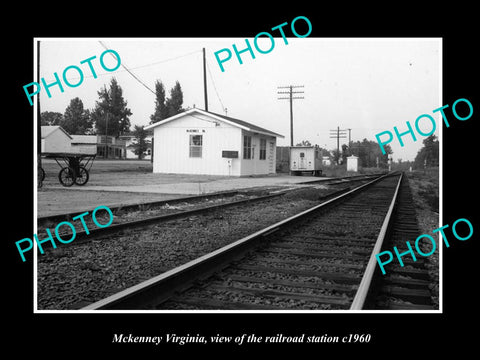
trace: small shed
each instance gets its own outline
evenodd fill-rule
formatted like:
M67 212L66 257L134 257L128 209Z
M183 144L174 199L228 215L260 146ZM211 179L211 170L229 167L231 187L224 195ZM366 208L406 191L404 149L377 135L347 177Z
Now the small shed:
M71 135L72 138L71 143L72 152L82 154L88 154L90 155L97 154L97 135Z
M352 155L347 157L347 171L358 172L358 157L354 155Z
M72 138L61 126L41 126L41 153L67 153L72 152L71 146L71 142Z
M172 173L214 175L241 176L272 174L276 172L276 138L284 136L242 120L203 110L194 108L145 127L145 130L153 129L153 173Z

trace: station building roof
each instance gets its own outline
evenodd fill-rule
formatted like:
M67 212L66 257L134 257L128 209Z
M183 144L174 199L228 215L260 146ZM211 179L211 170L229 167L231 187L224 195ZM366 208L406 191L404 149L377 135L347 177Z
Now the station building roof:
M211 112L196 108L193 108L180 113L150 125L146 126L144 129L148 130L164 124L168 122L173 121L183 116L187 115L191 115L197 113L208 116L214 119L225 122L229 124L243 129L248 131L260 133L266 135L283 138L285 137L282 135L266 129L242 120Z

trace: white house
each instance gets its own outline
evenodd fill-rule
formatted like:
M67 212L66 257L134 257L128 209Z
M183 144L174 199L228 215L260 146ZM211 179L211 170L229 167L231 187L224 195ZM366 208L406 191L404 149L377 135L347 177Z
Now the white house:
M71 144L72 138L62 127L58 126L41 126L41 153L67 153L72 152L71 148Z
M119 138L120 139L125 141L126 151L126 159L138 159L138 155L135 154L133 149L133 145L138 142L138 139L133 135L120 135ZM142 159L149 160L151 160L152 146L152 137L153 136L149 135L144 139L147 143L147 149L143 154Z
M160 173L203 174L210 175L243 176L276 173L276 138L283 136L245 121L194 108L145 127L146 130L153 129L153 172Z

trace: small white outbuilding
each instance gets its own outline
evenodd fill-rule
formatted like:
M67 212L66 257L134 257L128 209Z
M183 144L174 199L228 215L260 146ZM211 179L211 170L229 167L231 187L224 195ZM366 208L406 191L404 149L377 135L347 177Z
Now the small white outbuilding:
M67 153L71 152L71 143L72 139L71 135L66 132L61 126L41 126L41 153Z
M358 157L354 155L352 155L347 157L347 171L358 172Z
M195 108L194 108L145 127L146 130L153 129L153 173L160 173L201 174L208 175L243 176L272 174L276 172L276 138L284 136L271 131L241 120Z

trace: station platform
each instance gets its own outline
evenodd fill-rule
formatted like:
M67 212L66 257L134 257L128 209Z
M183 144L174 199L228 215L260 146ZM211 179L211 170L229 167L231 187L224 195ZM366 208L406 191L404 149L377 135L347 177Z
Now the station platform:
M165 174L154 174L150 172L99 172L93 175L90 181L83 186L64 187L51 178L46 181L43 187L37 190L37 217L41 217L79 211L89 211L100 205L111 207L180 198L198 195L246 189L278 187L280 189L296 186L300 186L302 182L327 180L327 177L297 176L291 176L287 174L278 174L266 176L238 177L209 176L203 175Z

